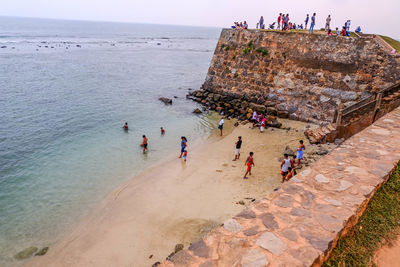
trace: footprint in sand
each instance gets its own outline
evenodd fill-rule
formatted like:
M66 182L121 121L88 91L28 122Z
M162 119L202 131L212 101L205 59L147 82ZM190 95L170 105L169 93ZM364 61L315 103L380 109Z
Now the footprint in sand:
M236 165L231 165L232 167L236 167Z
M222 170L218 170L217 168L216 172L224 172Z
M222 166L229 166L227 165L229 164L226 163L222 164Z

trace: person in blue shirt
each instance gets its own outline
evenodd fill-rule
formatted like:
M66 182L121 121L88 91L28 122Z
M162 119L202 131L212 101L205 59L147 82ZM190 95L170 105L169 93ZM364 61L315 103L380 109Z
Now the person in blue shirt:
M311 23L309 31L309 33L313 33L314 28L315 24L316 17L316 13L313 13L313 16L311 18Z
M305 30L307 30L307 27L309 19L309 14L307 14L305 21Z

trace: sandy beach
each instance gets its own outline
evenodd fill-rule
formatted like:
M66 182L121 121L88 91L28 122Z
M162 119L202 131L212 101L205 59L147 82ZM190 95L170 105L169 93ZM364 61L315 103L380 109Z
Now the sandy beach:
M90 216L73 231L65 236L58 244L51 246L49 251L45 256L37 257L28 262L26 266L150 266L155 262L164 260L174 249L176 244L182 243L185 247L244 208L242 201L247 205L252 200L268 195L272 190L280 185L280 163L278 159L288 144L293 150L297 148L299 139L303 139L308 144L303 134L305 123L295 121L281 120L283 127L291 127L290 131L282 129L270 128L261 133L258 129L250 129L250 124L233 127L233 120L229 120L226 124L229 133L221 138L215 133L204 143L189 148L188 160L186 163L177 158L179 154L179 146L176 155L146 170L113 192L94 210ZM244 162L250 151L254 152L255 167L248 181L242 178L245 171ZM234 145L238 136L242 136L243 140L240 160L234 163Z

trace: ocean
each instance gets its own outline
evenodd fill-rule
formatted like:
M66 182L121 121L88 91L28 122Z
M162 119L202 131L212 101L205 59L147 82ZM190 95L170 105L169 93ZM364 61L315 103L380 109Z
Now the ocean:
M215 127L215 118L209 115L195 115L191 112L197 107L197 103L184 99L189 89L198 89L203 82L221 29L214 28L122 23L93 22L0 17L0 266L14 266L20 264L12 256L30 246L42 247L51 246L85 217L111 192L149 166L174 153L179 156L180 136L185 135L191 142L207 137ZM149 138L149 153L143 154L139 146L143 133ZM169 107L157 99L162 96L174 99ZM126 121L131 129L127 133L121 128ZM161 125L167 131L165 136L160 135Z

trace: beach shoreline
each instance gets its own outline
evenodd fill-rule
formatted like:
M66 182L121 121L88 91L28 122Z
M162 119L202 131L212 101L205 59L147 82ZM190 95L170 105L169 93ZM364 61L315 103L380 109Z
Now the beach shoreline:
M307 124L301 122L282 120L284 127L290 127L292 130L270 128L261 134L257 128L250 129L250 124L233 127L234 120L227 120L225 136L219 137L215 131L206 141L200 141L189 149L188 162L177 159L178 152L148 168L109 194L72 232L68 233L43 256L34 258L26 263L27 266L144 266L150 266L155 262L164 260L174 250L175 244L183 244L185 247L239 212L254 199L264 197L280 185L280 163L278 159L287 145L295 149L299 139L304 139L303 131ZM255 154L255 166L253 174L248 180L242 179L245 170L244 163L251 149ZM240 161L233 162L234 143L240 134L244 138Z

